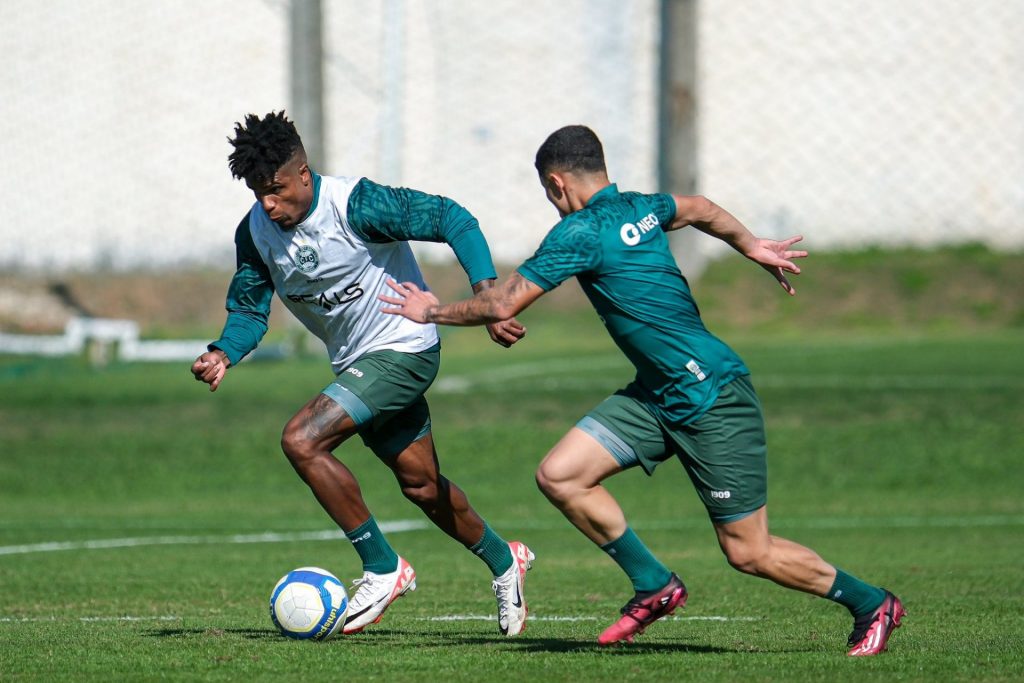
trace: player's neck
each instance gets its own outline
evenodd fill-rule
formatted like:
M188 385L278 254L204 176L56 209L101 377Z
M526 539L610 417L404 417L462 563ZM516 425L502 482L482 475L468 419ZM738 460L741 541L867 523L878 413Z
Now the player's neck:
M606 175L599 176L588 176L580 178L570 186L566 185L566 190L571 212L575 212L584 208L589 202L593 196L611 184Z

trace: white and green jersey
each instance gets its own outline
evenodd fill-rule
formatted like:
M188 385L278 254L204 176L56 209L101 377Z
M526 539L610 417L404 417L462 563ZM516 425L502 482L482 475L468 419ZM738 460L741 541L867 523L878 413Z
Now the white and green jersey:
M335 373L341 373L353 360L371 351L390 350L412 353L426 350L438 344L437 328L380 312L379 294L392 293L385 281L412 282L427 288L407 240L444 241L451 245L473 283L495 276L489 251L475 218L452 200L411 190L383 186L364 179L314 175L314 200L305 218L292 229L281 229L256 202L236 232L237 269L228 292L228 320L221 338L210 346L225 351L233 365L255 348L265 332L273 291L308 330L324 342Z

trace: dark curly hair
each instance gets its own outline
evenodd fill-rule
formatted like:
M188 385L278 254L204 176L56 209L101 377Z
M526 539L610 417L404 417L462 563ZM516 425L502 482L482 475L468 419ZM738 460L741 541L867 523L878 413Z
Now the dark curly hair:
M588 127L581 125L570 125L557 130L548 137L538 150L535 161L535 167L542 176L554 171L564 171L589 173L598 172L606 172L606 168L602 144L595 133Z
M277 171L299 151L304 152L302 142L293 122L287 118L283 110L266 114L262 119L254 114L247 114L244 119L244 124L235 122L235 137L227 139L234 149L228 157L231 174L238 179L252 179L262 182L272 179Z

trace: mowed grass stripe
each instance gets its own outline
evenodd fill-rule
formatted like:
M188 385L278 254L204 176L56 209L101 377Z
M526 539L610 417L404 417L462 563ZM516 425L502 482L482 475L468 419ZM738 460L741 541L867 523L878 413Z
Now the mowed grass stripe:
M0 546L0 556L62 551L115 549L146 546L275 543L311 541L332 541L346 538L342 531L336 529L309 532L242 534L190 536L163 536L96 539L80 541L57 541L7 546ZM946 517L852 518L781 519L772 521L772 529L844 529L891 528L961 528L1015 526L1024 526L1024 515L986 515L982 516ZM634 525L638 530L677 530L702 528L709 524L704 520L673 520L640 522ZM389 534L433 529L430 524L421 520L399 520L380 524L381 529ZM565 525L518 521L515 526L531 530L559 530Z

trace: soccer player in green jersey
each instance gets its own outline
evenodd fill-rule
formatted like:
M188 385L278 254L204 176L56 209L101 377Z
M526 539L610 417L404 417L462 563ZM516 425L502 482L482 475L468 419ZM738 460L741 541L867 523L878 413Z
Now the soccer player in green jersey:
M622 616L597 638L601 645L630 641L653 622L685 604L687 592L683 582L654 556L629 526L621 508L601 481L626 469L640 465L649 475L663 460L678 456L706 508L728 562L740 571L844 604L855 618L848 653L855 656L880 654L905 613L894 594L862 581L824 561L812 550L769 533L766 506L766 441L761 408L742 359L705 328L687 284L670 251L666 232L691 226L720 239L770 272L790 295L795 293L786 274L801 272L791 260L807 254L791 248L801 237L779 241L757 238L733 216L704 197L622 192L608 180L601 142L589 127L569 126L552 133L539 149L535 164L548 198L562 217L534 253L506 282L463 301L443 306L414 282L391 284L394 293L378 298L391 306L381 309L424 324L477 325L511 318L568 278L575 275L617 345L636 367L636 379L585 415L544 458L536 475L540 489L580 531L611 556L632 581L635 595L622 610Z
M270 304L275 291L292 313L326 345L335 378L288 421L281 440L285 455L331 518L343 529L362 561L364 574L356 582L343 629L349 635L379 621L390 603L415 587L415 569L394 551L367 507L353 473L331 452L355 434L393 471L404 495L442 530L482 559L492 572L500 632L511 637L524 630L527 610L522 586L534 554L522 542L505 543L471 507L463 491L441 474L424 394L438 372L440 345L436 329L380 313L376 296L388 289L388 279L408 279L426 288L408 241L448 242L464 268L475 292L492 287L496 277L488 248L475 217L449 198L380 185L366 178L321 176L310 169L295 125L281 112L259 117L249 114L235 129L229 163L233 176L244 180L257 198L235 233L237 268L227 295L228 318L221 336L191 365L194 376L216 390L229 370L256 347L266 331ZM489 326L492 339L503 346L514 344L526 331L512 316Z

